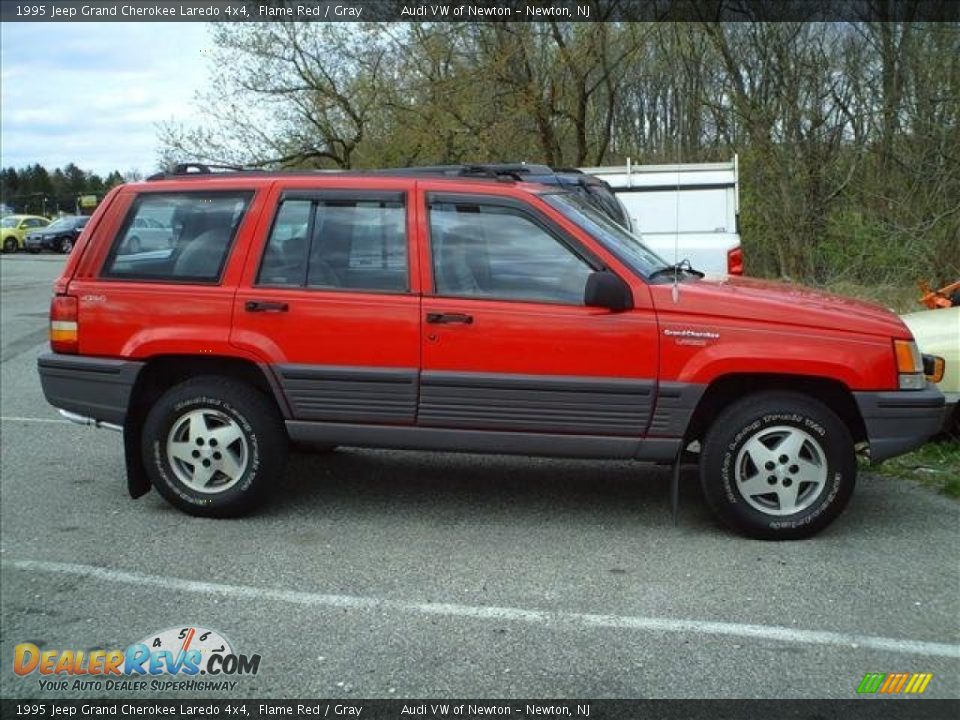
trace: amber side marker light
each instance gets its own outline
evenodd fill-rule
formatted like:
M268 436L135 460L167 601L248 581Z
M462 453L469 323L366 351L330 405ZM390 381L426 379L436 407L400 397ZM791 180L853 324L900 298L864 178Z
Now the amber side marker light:
M922 358L923 362L923 370L927 380L932 383L938 383L943 379L945 371L945 359L939 356L923 354Z
M72 296L54 296L51 301L50 312L50 321L49 336L51 348L54 352L76 354L78 350L78 305L77 298Z

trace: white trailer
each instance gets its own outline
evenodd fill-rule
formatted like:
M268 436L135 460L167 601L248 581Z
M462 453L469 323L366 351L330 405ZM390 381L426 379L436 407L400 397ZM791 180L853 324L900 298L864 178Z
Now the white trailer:
M731 162L669 165L632 165L628 158L626 166L584 167L582 171L603 179L610 185L626 209L634 230L648 246L669 262L688 260L694 268L712 275L743 274L743 260L739 230L739 210L738 161L735 155Z

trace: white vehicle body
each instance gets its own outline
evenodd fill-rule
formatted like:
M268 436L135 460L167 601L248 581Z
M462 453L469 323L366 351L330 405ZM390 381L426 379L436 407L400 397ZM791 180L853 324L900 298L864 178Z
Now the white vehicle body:
M580 170L605 180L611 186L630 217L634 230L648 246L670 263L688 259L694 268L712 275L737 274L742 270L742 257L738 223L739 205L738 163L736 155L731 162L669 165L632 165L628 159L626 166L585 167Z
M944 374L937 386L946 397L945 418L945 431L953 418L960 423L960 354L960 305L955 307L927 310L901 315L902 319L911 331L921 352L942 357L945 362Z

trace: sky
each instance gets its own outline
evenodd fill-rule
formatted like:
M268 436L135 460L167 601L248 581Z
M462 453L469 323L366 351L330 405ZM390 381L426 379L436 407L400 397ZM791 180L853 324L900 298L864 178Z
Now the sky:
M204 23L76 23L0 23L0 167L18 167L38 162L50 169L72 162L83 169L105 175L114 169L124 173L134 169L147 174L157 169L157 123L170 121L199 122L192 98L206 85L212 40Z

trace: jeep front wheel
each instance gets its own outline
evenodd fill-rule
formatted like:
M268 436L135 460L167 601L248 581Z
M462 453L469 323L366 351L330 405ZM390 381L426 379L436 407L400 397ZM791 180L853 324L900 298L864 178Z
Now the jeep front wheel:
M142 435L142 450L145 464L153 484L165 499L185 513L206 517L233 517L247 512L263 500L271 482L282 475L287 453L287 440L279 414L270 400L251 387L227 378L209 376L192 379L170 389L154 404L147 416Z
M763 539L798 539L811 536L830 524L841 512L849 500L856 481L856 462L852 439L846 426L830 409L815 399L793 392L765 392L749 396L731 405L717 417L705 438L700 463L701 482L708 504L727 525L751 537Z

